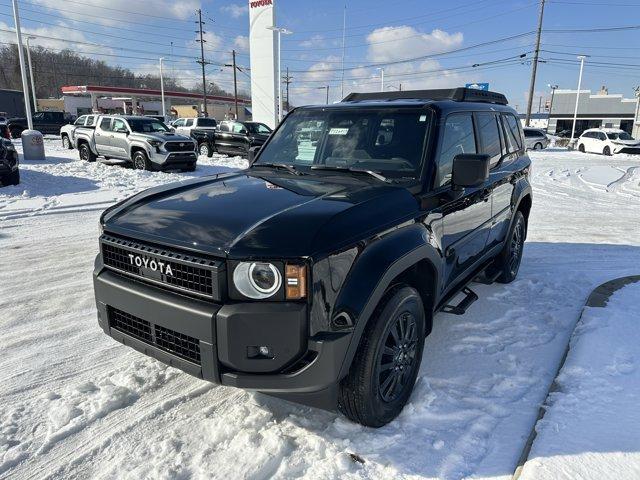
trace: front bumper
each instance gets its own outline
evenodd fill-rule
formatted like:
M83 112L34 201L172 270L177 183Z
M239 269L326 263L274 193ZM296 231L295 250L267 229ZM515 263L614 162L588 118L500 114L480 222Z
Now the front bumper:
M94 276L94 284L99 324L105 333L120 342L160 361L200 378L219 384L263 392L301 403L327 409L334 409L337 401L336 388L340 371L350 340L350 334L324 334L309 338L306 304L265 302L241 303L221 305L176 294L154 286L139 282L103 268L98 259ZM111 320L115 310L134 316L150 325L151 337L144 339L135 330L127 331L114 326ZM191 339L199 344L199 362L179 354L180 349L162 342L157 331L170 332L171 338ZM256 346L268 346L273 353L272 358L256 355Z
M615 154L640 154L640 146L636 147L632 146L615 146L613 150L614 155Z
M152 148L148 150L149 159L161 169L186 168L194 166L197 161L197 155L195 151L169 152L159 152Z

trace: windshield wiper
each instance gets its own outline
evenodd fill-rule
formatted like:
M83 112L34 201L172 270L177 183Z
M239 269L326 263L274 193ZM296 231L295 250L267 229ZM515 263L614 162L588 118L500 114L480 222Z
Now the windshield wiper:
M283 169L295 175L301 175L303 174L294 167L294 166L286 164L280 163L265 163L262 162L258 163L254 163L251 167L265 167L270 168Z
M356 169L345 167L332 166L322 165L314 165L310 167L313 170L322 170L343 172L363 174L367 174L377 179L384 182L388 182L388 179L380 173L375 171L363 169Z

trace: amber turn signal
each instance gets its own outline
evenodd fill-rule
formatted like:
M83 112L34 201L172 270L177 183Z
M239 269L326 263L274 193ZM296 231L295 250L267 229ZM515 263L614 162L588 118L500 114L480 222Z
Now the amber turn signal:
M301 265L287 264L285 267L285 277L286 299L289 300L297 300L305 298L307 294L306 289L307 289L306 272L306 266Z

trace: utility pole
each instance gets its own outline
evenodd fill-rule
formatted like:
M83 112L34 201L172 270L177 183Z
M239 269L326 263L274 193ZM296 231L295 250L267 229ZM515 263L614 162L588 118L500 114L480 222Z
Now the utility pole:
M636 138L639 136L640 132L640 85L634 88L635 95L637 100L636 101L636 108L634 118L634 125L632 130L632 134L635 134Z
M236 120L239 120L238 94L237 83L237 72L236 55L236 51L232 49L232 57L233 61L232 63L233 67L234 95L235 112Z
M573 120L571 137L569 145L572 146L574 141L574 137L576 125L578 109L579 105L579 98L582 80L585 56L579 56L578 58L580 61L580 70L578 84L576 99L574 115Z
M31 58L29 40L37 38L33 36L28 36L26 40L27 52L27 56L31 86L32 93L33 99L34 111L37 111L37 98L36 93L34 76Z
M344 98L344 88L345 66L345 60L346 46L345 42L346 38L346 17L347 7L345 3L344 7L343 18L343 24L342 47L342 55L341 78L341 98Z
M290 109L290 100L289 93L290 95L289 85L292 83L293 77L289 75L289 69L287 66L286 70L286 74L284 77L284 82L286 86L286 101L287 111L291 110Z
M536 44L532 66L532 71L529 92L527 110L526 115L525 126L530 126L530 122L536 78L539 55L543 20L545 0L540 0L540 6L538 24L536 38Z
M198 21L196 22L199 26L199 30L195 32L199 34L199 40L196 40L200 43L201 49L201 58L197 61L201 66L202 70L203 92L203 102L204 106L203 109L204 117L208 117L207 102L207 88L205 68L210 62L205 61L204 52L204 44L206 41L203 37L204 33L203 29L203 25L206 23L202 21L202 13L201 8L197 10L198 17Z
M164 58L161 57L160 59L159 57L160 76L161 96L162 110L163 122L166 116L165 95L164 87L163 68L163 64Z
M551 122L551 118L554 100L555 92L559 87L560 86L556 85L549 84L548 86L551 90L552 91L550 103L549 108L549 113L547 127L547 133Z
M14 19L16 30L18 49L18 53L21 72L23 90L25 105L25 111L29 130L33 130L33 122L29 96L29 92L27 78L22 41L21 30L19 18L19 13L17 0L12 0L13 6Z

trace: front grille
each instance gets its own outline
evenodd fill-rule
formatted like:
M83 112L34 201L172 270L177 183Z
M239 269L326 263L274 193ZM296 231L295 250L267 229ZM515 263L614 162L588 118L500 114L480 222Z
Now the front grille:
M200 347L198 339L189 336L158 325L153 325L147 321L109 306L109 323L110 327L169 353L192 362L201 365Z
M191 151L191 152L195 151L195 147L193 142L166 142L164 148L169 152L184 152Z
M103 260L105 266L125 274L136 277L144 281L189 295L217 301L221 300L221 293L224 281L224 265L222 261L203 258L155 247L109 235L103 235L101 239L101 248Z
M148 343L152 343L151 323L122 311L115 309L111 309L109 313L110 326L124 333L126 333L138 339Z
M156 345L162 349L181 357L194 362L200 364L200 350L199 341L194 338L157 325L155 325L155 337Z

